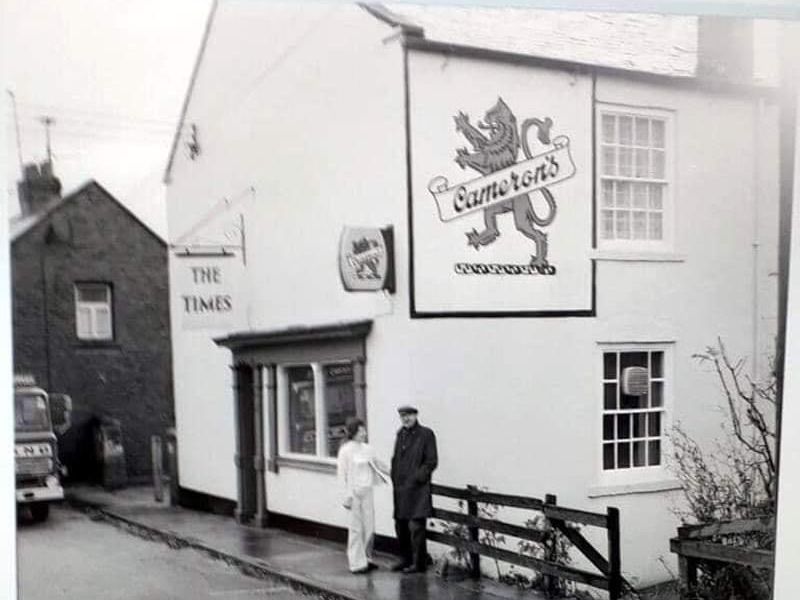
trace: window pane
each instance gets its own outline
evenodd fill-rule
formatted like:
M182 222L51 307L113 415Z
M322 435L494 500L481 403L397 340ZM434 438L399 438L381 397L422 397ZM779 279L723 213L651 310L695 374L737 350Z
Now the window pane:
M346 438L346 421L356 415L353 368L352 362L324 365L325 385L325 391L324 400L327 417L328 433L328 442L327 446L328 456L336 456L340 445Z
M616 187L616 207L630 207L631 205L632 184L628 182L617 182Z
M651 404L652 407L659 407L663 406L663 382L651 382L651 393L652 397Z
M645 211L633 211L633 239L647 239L647 219Z
M633 141L633 135L632 131L633 123L633 118L626 116L621 116L618 118L619 132L619 143L623 145L631 145Z
M623 369L630 366L648 367L648 352L624 352L620 354L620 376Z
M617 439L630 439L631 435L630 426L630 414L617 414Z
M602 185L602 206L613 207L614 205L614 200L613 196L614 190L614 182L607 180L603 180Z
M84 306L78 306L76 313L76 327L78 338L88 338L91 334L91 312L89 308Z
M663 205L663 184L649 184L649 193L650 207L654 209L661 209Z
M608 143L615 143L615 123L616 119L614 115L603 114L602 119L602 141Z
M652 412L654 413L649 413L648 418L649 425L648 428L648 435L651 437L660 437L661 433L661 413Z
M108 303L108 286L104 284L77 284L77 291L78 299L80 302L103 303Z
M620 409L633 410L648 407L648 395L638 396L628 395L620 391Z
M633 466L638 467L645 466L646 462L645 457L645 448L646 442L642 441L633 443Z
M635 135L636 145L641 146L650 146L649 119L645 118L636 118L635 123Z
M622 210L624 211L616 211L616 237L619 239L630 239L630 212Z
M95 318L95 336L99 339L107 339L111 338L112 327L111 326L111 311L106 307L97 307L94 312Z
M603 444L603 467L605 470L614 469L615 466L614 461L614 444Z
M634 176L638 178L647 178L650 176L649 157L648 149L635 149L635 169Z
M649 220L649 239L654 240L663 240L663 215L659 212L651 212Z
M639 413L632 415L634 427L633 428L633 438L641 438L646 437L647 425L647 413Z
M612 352L605 352L604 355L604 379L617 379L616 360L616 353Z
M656 179L665 179L665 160L664 151L660 150L651 150L652 172L652 177Z
M614 239L614 210L602 210L602 235L603 239Z
M618 453L617 468L629 468L631 463L630 460L630 443L619 443L617 449Z
M605 175L616 175L616 148L613 146L603 146L602 153L603 162L602 167L602 173Z
M615 439L614 432L614 415L605 415L603 418L603 440L611 440Z
M640 183L632 183L633 197L633 207L638 208L648 208L648 184Z
M660 441L649 441L648 444L648 464L651 466L659 465L661 461L660 460Z
M288 386L290 442L289 452L304 454L316 454L316 414L313 370L310 366L301 366L286 368Z
M631 148L621 147L619 149L619 175L625 177L633 177L633 151Z
M604 405L605 409L610 410L615 410L617 407L617 402L616 398L617 392L617 383L605 383L604 386Z
M651 146L658 148L665 148L665 124L663 120L653 119L651 122L651 135L652 133Z
M663 377L663 357L664 353L661 351L651 352L650 361L651 377L655 378L659 378Z

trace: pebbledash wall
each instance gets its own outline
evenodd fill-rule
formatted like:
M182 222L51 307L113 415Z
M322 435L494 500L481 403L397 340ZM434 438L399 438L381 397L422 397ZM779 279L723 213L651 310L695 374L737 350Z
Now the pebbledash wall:
M670 426L678 422L707 446L719 435L721 397L714 374L692 357L721 337L732 355L749 358L748 368L765 373L775 331L777 212L776 110L766 94L747 88L514 56L463 51L427 44L413 27L392 28L359 6L323 6L316 11L224 1L214 13L184 115L184 131L167 172L169 226L172 243L216 212L222 198L238 200L221 218L241 214L246 230L246 261L218 259L238 274L232 321L213 330L182 327L185 289L175 285L184 275L187 258L171 255L173 347L180 483L187 490L237 501L236 410L231 352L213 342L285 329L372 320L364 347L366 415L371 440L382 457L390 457L400 403L416 403L422 421L437 432L441 454L435 481L453 485L475 484L506 492L538 496L553 492L564 505L599 511L610 505L621 508L624 571L645 584L669 578L658 558L673 564L668 542L678 524L672 513L682 497L668 466ZM500 100L521 125L527 118L552 118L548 144L531 127L525 140L533 157L558 149L559 174L549 187L558 211L547 232L547 260L556 273L525 275L478 274L488 268L455 265L526 265L538 247L516 227L512 213L498 216L499 238L475 251L465 234L485 228L482 209L450 220L444 213L447 197L432 194L480 177L478 171L455 164L457 148L474 149L452 119L463 111L475 125ZM603 434L604 351L663 352L663 410L652 434L660 441L660 466L604 469ZM663 242L609 241L604 230L605 195L625 178L600 178L607 163L601 144L620 138L620 117L649 119L648 157L664 150L664 173L648 158L649 179L661 192ZM266 502L269 512L336 526L346 524L331 459L282 461L270 451L271 432L286 435L283 408L265 416L266 473ZM393 227L397 293L345 293L339 274L337 251L344 226ZM376 492L378 533L393 536L390 488ZM543 192L529 194L540 219L549 212ZM190 157L182 142L194 140L200 149ZM648 211L656 212L658 191L652 192ZM257 66L241 57L258 55Z

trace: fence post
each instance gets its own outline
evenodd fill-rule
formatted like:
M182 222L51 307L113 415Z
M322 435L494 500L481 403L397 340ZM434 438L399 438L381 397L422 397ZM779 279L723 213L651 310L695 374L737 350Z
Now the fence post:
M608 545L609 567L609 596L610 600L617 600L621 598L622 592L621 559L620 536L620 522L619 509L612 507L607 507L607 523Z
M163 502L163 457L162 438L157 435L152 435L151 440L152 466L155 500L160 503Z
M557 596L557 586L558 580L555 576L549 575L543 575L543 580L545 592L548 598L552 598ZM555 546L556 542L555 537L555 529L551 527L551 531L548 537L545 541L545 559L549 562L554 562ZM555 506L557 503L557 497L553 494L545 494L545 504ZM546 522L550 520L545 513Z
M473 518L477 518L479 514L477 501L474 496L478 491L477 487L473 485L468 485L467 490L471 493L471 497L467 500L468 515ZM470 552L470 576L476 579L480 577L480 554L477 552ZM469 539L474 543L479 543L479 528L475 525L468 525Z

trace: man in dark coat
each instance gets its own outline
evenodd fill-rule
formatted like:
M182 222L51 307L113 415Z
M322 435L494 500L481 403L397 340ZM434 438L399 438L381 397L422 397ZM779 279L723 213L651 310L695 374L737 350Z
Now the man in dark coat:
M398 410L403 425L397 434L391 466L391 475L394 491L394 514L396 533L400 546L402 560L392 569L406 573L416 573L425 571L428 559L425 536L427 518L432 517L431 477L438 464L436 437L432 430L419 424L417 418L417 409L411 406L401 406Z

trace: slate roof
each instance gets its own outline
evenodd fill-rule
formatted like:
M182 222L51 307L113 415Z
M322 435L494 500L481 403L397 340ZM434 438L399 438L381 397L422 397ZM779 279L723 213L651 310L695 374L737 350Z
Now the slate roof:
M103 194L117 204L135 223L143 228L161 244L166 245L165 240L149 227L130 210L100 184L93 179L86 182L70 193L64 196L51 201L35 213L27 215L16 215L9 219L9 234L10 242L14 243L39 224L44 221L57 210L74 199L81 197L85 192L91 189Z
M694 16L648 14L583 12L520 8L494 8L400 4L386 4L385 8L405 21L422 28L426 39L433 41L622 69L672 76L694 77L696 68L698 18Z

